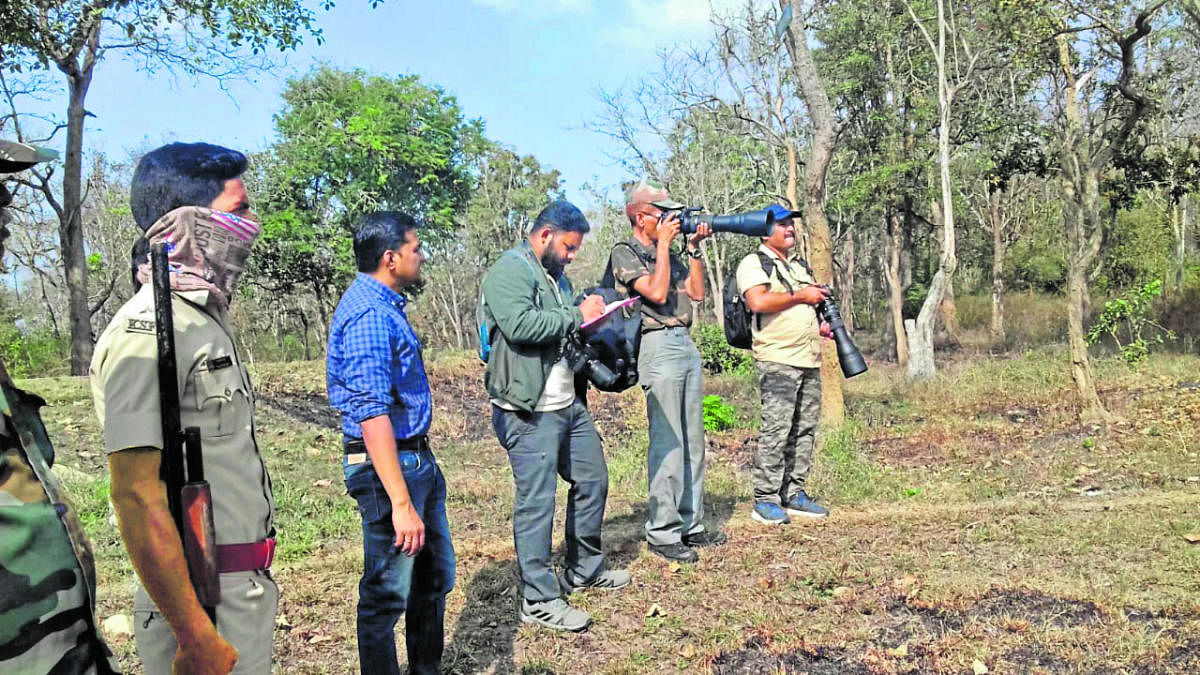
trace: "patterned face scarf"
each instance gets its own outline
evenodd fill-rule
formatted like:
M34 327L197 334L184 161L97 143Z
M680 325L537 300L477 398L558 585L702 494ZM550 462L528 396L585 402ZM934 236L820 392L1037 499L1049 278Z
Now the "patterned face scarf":
M172 291L208 291L211 302L221 310L227 309L254 242L260 232L260 224L233 214L202 207L181 207L170 212L154 223L146 232L145 236L152 245L166 240L168 246L169 278ZM138 268L138 281L145 285L151 283L151 265L148 257Z

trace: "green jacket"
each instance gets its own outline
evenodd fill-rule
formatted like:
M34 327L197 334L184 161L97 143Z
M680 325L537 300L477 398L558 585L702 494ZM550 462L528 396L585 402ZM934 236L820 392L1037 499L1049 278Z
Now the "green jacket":
M491 345L485 373L485 387L492 398L503 400L522 411L531 412L541 396L550 370L561 357L561 346L565 338L578 330L583 321L582 312L572 303L573 289L566 275L561 276L556 289L526 241L518 246L505 252L486 274L482 285L480 314Z

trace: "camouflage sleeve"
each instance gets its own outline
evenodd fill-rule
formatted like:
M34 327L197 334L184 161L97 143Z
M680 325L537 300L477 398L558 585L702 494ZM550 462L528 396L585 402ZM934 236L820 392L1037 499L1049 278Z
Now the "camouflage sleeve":
M627 245L619 244L614 246L610 254L610 258L614 279L631 291L634 280L652 273L645 262Z

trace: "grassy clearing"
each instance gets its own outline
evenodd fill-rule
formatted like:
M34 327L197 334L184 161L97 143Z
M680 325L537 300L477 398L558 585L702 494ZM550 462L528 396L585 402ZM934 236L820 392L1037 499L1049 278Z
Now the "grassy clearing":
M591 408L606 445L611 483L604 541L610 562L634 572L635 586L616 594L582 594L572 599L596 618L589 633L564 636L524 626L516 622L517 576L511 540L512 481L506 457L493 439L477 361L467 354L441 354L429 360L435 395L434 446L448 479L450 517L459 559L457 587L448 600L446 668L452 672L627 672L711 670L717 672L970 672L976 660L995 672L1196 672L1200 667L1200 549L1184 539L1200 525L1200 357L1157 356L1136 370L1111 360L1097 363L1102 399L1124 421L1106 432L1078 427L1064 353L1045 347L1009 357L949 362L932 381L909 385L892 365L880 364L847 384L849 422L823 431L810 487L834 513L827 521L767 529L750 520L749 469L759 416L755 381L746 376L709 377L705 389L738 409L736 427L709 435L708 520L731 535L728 546L706 550L695 567L671 566L644 551L646 418L641 391L593 396ZM275 484L282 549L276 569L284 594L275 652L279 673L343 673L355 670L354 605L360 555L357 514L342 485L336 420L324 406L322 364L258 364L259 434ZM45 414L69 488L98 552L101 616L129 611L133 577L106 510L107 476L85 382L64 378L24 382L51 402ZM128 638L113 643L129 672L140 672Z

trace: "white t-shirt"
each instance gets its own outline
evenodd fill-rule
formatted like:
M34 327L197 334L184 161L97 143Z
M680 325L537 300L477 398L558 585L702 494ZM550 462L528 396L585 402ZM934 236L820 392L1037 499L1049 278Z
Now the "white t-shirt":
M561 359L553 365L546 382L543 392L534 407L534 412L545 412L561 410L570 406L573 402L576 395L574 387L574 373L567 364L565 359ZM494 398L490 401L500 408L511 411L517 411L517 408L502 400Z

